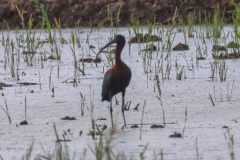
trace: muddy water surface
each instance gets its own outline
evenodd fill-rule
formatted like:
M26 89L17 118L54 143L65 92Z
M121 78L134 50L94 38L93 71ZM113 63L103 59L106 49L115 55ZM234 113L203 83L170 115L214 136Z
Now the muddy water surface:
M113 116L117 130L113 137L112 145L113 151L117 153L123 151L127 156L139 159L139 155L147 144L146 159L154 159L154 151L158 157L161 149L166 160L197 159L197 147L199 156L205 159L230 159L228 144L229 142L227 131L223 126L229 126L230 134L234 134L234 145L235 157L240 157L238 150L240 146L239 126L240 110L239 59L232 59L224 61L228 68L226 81L221 82L217 70L217 78L211 79L211 67L209 62L214 62L212 55L213 39L206 39L207 51L203 56L207 59L196 62L196 48L194 40L198 42L195 31L195 38L186 38L190 49L185 51L171 51L171 69L169 80L162 80L160 72L160 77L162 93L162 102L165 114L166 124L165 128L150 129L153 124L163 125L163 114L160 102L156 97L158 93L154 80L155 72L155 64L160 57L161 51L153 51L152 69L148 68L148 75L144 72L142 52L139 56L140 45L143 50L146 44L132 44L130 56L128 42L122 52L122 60L132 69L132 78L126 92L125 102L131 101L130 110L125 111L127 128L122 130L123 121L121 111L121 94L116 96L118 103L113 102ZM88 134L91 129L91 115L89 111L91 99L94 105L93 117L97 125L108 125L107 130L103 132L108 135L111 128L111 123L108 102L101 102L101 88L104 75L103 69L103 63L98 64L98 68L94 63L85 63L85 75L79 74L79 82L77 87L73 87L74 67L74 60L71 49L72 44L62 44L58 42L61 52L60 73L57 77L58 65L57 60L50 60L44 61L44 68L41 68L40 52L50 51L49 44L44 44L35 55L36 61L30 67L21 59L19 67L19 81L11 77L10 62L4 70L4 62L0 63L0 79L2 83L11 84L11 87L3 87L0 104L4 109L6 101L12 121L11 125L4 111L0 109L0 155L5 159L20 159L26 152L33 139L34 143L32 158L39 154L44 155L41 143L46 153L54 152L56 138L53 127L55 122L60 139L63 139L62 134L70 128L70 132L64 138L72 141L61 143L67 145L71 156L76 150L76 158L79 159L83 154L85 147L87 151L87 159L94 159L94 155L88 146L94 147L95 142ZM95 46L95 53L109 41L111 28L103 28L98 31L94 30L90 35L89 45ZM95 54L91 50L89 55L88 43L85 42L90 29L79 29L85 33L80 34L81 49L76 44L76 53L77 59L84 58L95 58ZM175 63L176 59L179 66L184 66L183 80L176 80L176 74ZM130 128L134 124L141 124L143 104L146 98L146 104L143 118L142 139L140 139L140 128ZM173 47L180 42L184 43L183 33L175 30L176 36L173 42ZM187 120L183 138L168 138L176 132L182 134L185 121L185 111L187 107ZM86 97L84 115L81 117L81 103L80 92ZM62 33L64 38L69 42L72 29L63 29ZM130 38L127 28L119 28L118 32L126 37L127 42ZM25 96L27 104L27 117L28 125L18 125L21 121L25 120ZM225 45L232 40L230 36L228 38L218 40L220 45ZM0 60L4 61L4 46L0 45L0 51L1 55ZM77 118L77 120L65 121L60 119L67 116ZM228 26L223 29L226 34L233 28ZM163 65L164 78L167 63L164 59ZM43 33L39 40L46 40L47 34ZM205 45L199 40L202 52L204 52ZM37 83L37 85L22 85L18 83ZM11 38L15 39L15 31L10 31ZM105 53L101 53L101 58L106 61ZM52 67L51 83L49 88L49 78ZM209 94L211 94L215 107L211 102ZM165 58L167 52L166 48L163 53ZM54 98L51 90L54 85ZM138 110L132 110L139 104ZM106 118L106 120L96 120L100 118ZM39 30L35 36L39 37ZM191 69L194 64L194 73ZM143 32L148 32L146 27ZM153 42L156 46L159 42ZM105 73L108 67L104 67ZM79 136L80 131L84 132ZM163 37L165 43L167 39ZM186 59L182 56L186 54Z

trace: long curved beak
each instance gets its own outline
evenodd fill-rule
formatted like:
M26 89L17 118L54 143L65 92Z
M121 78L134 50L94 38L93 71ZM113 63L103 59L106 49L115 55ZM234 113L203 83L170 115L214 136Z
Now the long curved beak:
M104 49L113 44L117 42L117 39L114 38L114 39L104 46L98 53L96 57L96 59L97 59L99 55Z

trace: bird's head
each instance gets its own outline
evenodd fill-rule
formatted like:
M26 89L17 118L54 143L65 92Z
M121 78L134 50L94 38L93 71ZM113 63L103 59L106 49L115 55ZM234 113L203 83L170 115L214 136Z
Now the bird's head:
M126 41L125 40L124 36L120 35L116 35L112 41L111 41L102 48L98 53L96 57L97 60L99 54L106 48L111 45L115 43L119 44L123 44L124 45Z

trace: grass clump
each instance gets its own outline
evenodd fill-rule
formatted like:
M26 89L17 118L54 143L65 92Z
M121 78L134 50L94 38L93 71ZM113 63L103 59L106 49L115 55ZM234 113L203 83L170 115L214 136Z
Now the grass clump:
M226 81L226 76L228 68L227 66L226 68L225 60L223 60L223 61L219 63L219 76L221 81Z
M37 1L39 0L33 0L35 4L34 7L37 9L34 9L38 12L41 12L42 14L42 16L37 16L42 19L46 22L48 33L49 37L48 35L49 42L52 46L53 43L53 40L51 32L51 26L50 22L48 18L48 14L47 13L49 5L48 7L48 4L46 8L45 5L40 3L40 2Z
M239 44L240 34L239 30L240 16L240 8L238 4L233 1L235 0L231 0L230 2L235 8L235 10L231 11L228 12L232 13L233 24L234 36L234 41L236 45L238 52L239 54Z
M85 104L85 96L83 96L83 95L80 91L81 101L81 115L84 116L84 112Z
M221 12L217 9L219 8L215 9L215 12L213 16L212 29L213 36L214 38L218 38L221 37L222 32L224 24L225 24L224 20L225 10L225 8L223 12Z
M132 27L133 30L135 34L136 37L137 35L138 34L140 30L139 25L139 20L138 19L133 17L132 15L130 18L131 19Z

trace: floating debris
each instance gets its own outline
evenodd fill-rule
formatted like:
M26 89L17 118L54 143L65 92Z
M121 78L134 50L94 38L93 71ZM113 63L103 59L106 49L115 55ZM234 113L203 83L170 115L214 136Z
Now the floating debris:
M197 60L206 60L206 58L204 57L197 57Z
M28 123L25 119L24 121L23 121L18 125L28 125Z
M169 136L171 138L181 138L181 136L182 138L181 133L179 133L175 132L174 134Z
M82 58L78 61L80 62L84 61L82 62L93 63L91 62L97 63L101 63L101 58L98 57L97 59L87 58Z
M67 140L63 139L65 140L60 139L56 142L68 142L72 140L66 139Z
M144 34L146 35L144 36L141 34L136 34L136 36L130 39L128 43L145 43L147 39L149 39L148 42L151 41L161 41L162 39L155 35L151 35L150 38L148 34Z
M100 119L96 119L99 120L106 120L106 118L98 118Z
M214 59L236 59L240 58L240 54L238 53L234 53L226 54L222 53L219 55L215 55L213 52L212 54Z
M213 49L211 50L216 51L225 51L226 49L227 48L223 46L213 45Z
M25 51L27 52L23 51L22 54L36 54L38 52L29 52Z
M14 86L10 84L0 83L0 90L4 89L2 88L5 87L9 87Z
M174 47L173 50L174 51L180 51L185 50L189 50L189 46L186 44L179 43L179 44Z
M152 129L159 128L166 128L162 125L152 125L150 128Z
M33 83L24 82L20 83L16 83L24 86L34 85L38 85L38 83Z
M140 127L136 124L135 124L130 127L132 128L138 128Z
M67 116L61 119L62 120L76 120L76 118L75 117L71 117Z

